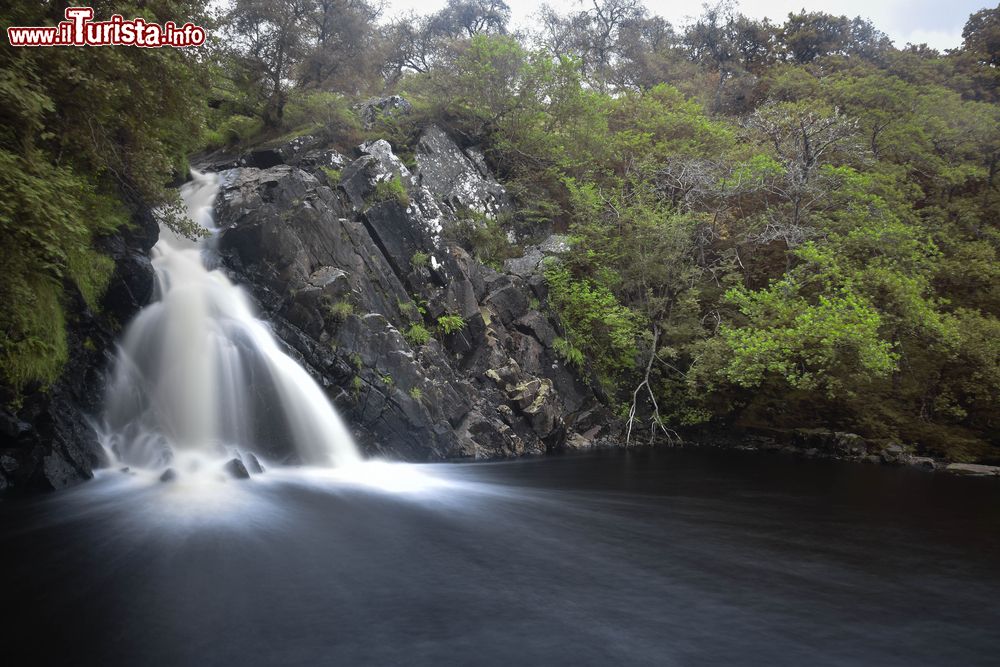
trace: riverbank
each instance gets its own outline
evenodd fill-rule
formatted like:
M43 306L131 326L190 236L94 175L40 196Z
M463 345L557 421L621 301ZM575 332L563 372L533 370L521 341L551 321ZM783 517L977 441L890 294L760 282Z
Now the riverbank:
M917 453L914 447L892 442L873 441L853 433L819 429L759 429L725 434L717 431L696 430L675 441L670 445L697 448L712 448L748 452L780 452L807 459L832 460L886 466L905 466L928 472L936 472L964 476L1000 478L1000 466L947 460Z

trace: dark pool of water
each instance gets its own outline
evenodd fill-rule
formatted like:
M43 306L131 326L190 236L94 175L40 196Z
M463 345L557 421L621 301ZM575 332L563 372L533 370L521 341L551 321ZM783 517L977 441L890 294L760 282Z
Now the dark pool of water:
M160 665L452 665L456 664L535 665L842 665L1000 665L1000 482L892 468L795 459L778 455L702 450L661 450L610 453L486 464L393 468L386 491L380 479L363 485L306 474L278 473L195 492L112 473L82 487L42 499L0 502L0 597L5 653L27 655L26 664Z

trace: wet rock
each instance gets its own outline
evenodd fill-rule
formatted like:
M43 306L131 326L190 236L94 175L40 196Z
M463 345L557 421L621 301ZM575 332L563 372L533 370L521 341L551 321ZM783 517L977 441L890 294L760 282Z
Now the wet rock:
M516 319L526 314L529 307L529 301L523 290L513 284L509 284L491 293L487 298L486 303L502 324L506 325L510 324Z
M582 434L574 432L567 437L565 444L565 448L572 450L584 450L593 448L595 445L593 439L589 438Z
M394 154L389 143L384 140L365 142L356 148L359 157L343 169L339 186L346 193L353 208L357 211L363 211L372 203L371 199L379 182L385 182L398 177L408 188L411 184L411 172Z
M261 474L265 472L264 468L257 457L251 451L243 455L245 466L249 473L256 474Z
M879 455L883 462L889 464L896 464L905 462L905 459L907 455L906 449L901 445L897 444L889 444L883 448Z
M159 481L165 483L175 481L177 477L176 471L172 468L168 468L159 476Z
M224 465L224 471L231 477L235 479L249 479L250 475L244 463L238 458L233 458Z
M920 469L932 471L936 469L937 465L936 461L933 458L916 456L911 456L908 461L909 465Z
M528 453L524 443L508 425L498 420L486 418L478 411L471 411L460 429L463 455L477 459L519 456ZM534 453L541 453L541 449L535 446Z
M969 476L980 476L985 477L996 476L1000 476L1000 466L959 463L952 463L945 466L945 471L954 474Z
M245 167L265 169L284 163L284 158L281 153L277 148L264 149L254 150L240 158L239 165Z

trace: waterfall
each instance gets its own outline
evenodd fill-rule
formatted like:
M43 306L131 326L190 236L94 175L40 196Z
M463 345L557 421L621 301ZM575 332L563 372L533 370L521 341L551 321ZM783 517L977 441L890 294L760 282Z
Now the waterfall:
M143 309L128 326L120 344L106 396L102 435L108 449L121 463L142 468L163 468L182 456L198 461L223 461L250 451L273 463L293 461L322 466L340 466L361 461L350 434L323 393L306 371L280 349L265 323L256 318L245 292L230 282L222 272L207 265L215 229L212 212L220 186L217 174L192 172L193 179L182 187L181 194L191 220L209 232L209 238L195 242L164 229L152 252L157 284L154 302Z

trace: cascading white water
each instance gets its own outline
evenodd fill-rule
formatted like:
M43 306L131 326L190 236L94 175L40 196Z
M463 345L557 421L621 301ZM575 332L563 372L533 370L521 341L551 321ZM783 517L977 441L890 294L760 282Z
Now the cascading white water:
M106 398L103 428L106 445L121 462L141 468L161 468L171 463L177 456L221 461L241 451L252 451L272 461L295 457L305 464L343 466L361 461L351 436L322 391L303 368L281 351L265 324L256 318L245 294L218 270L211 270L205 265L206 241L194 242L164 230L152 253L157 282L157 299L139 313L125 331ZM193 179L180 190L191 220L212 233L215 229L212 212L219 185L217 174L192 172Z

